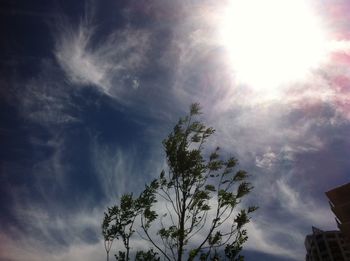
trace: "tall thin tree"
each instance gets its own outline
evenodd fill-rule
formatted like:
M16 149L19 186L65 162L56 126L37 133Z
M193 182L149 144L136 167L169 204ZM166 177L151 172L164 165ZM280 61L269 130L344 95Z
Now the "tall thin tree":
M181 118L167 138L163 141L168 167L167 171L163 170L158 178L152 181L136 199L130 194L125 195L121 198L120 205L109 208L105 215L102 227L104 237L106 242L113 242L113 238L121 238L125 249L116 255L117 260L130 261L130 239L136 230L133 228L137 219L139 228L138 235L147 240L154 247L145 252L139 250L134 257L138 260L159 260L159 255L169 261L181 261L185 258L190 261L198 257L202 260L226 259L231 260L243 260L243 256L239 255L243 244L248 238L244 225L249 222L249 214L256 210L255 205L236 210L242 200L254 187L247 181L248 175L245 170L235 170L239 162L233 157L221 159L219 146L205 157L204 145L210 136L214 133L214 129L206 126L197 119L200 114L199 104L192 104L188 116ZM157 210L156 205L162 204L163 208Z

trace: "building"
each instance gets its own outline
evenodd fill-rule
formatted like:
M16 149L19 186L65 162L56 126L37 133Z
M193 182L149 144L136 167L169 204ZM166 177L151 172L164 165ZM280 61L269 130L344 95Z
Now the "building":
M344 185L331 190L327 192L326 193L327 196L329 200L331 207L331 209L336 216L336 221L338 225L338 227L346 237L350 240L350 183Z
M306 236L305 243L305 247L307 252L306 257L306 261L350 261L350 245L343 235L341 231L323 231L317 228L313 227L312 228L313 233Z

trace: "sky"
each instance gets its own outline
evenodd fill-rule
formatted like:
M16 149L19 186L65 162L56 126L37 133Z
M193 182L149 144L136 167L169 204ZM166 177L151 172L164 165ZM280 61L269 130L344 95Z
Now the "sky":
M247 200L260 206L248 226L249 239L244 248L245 260L303 260L305 255L304 240L313 225L324 230L337 228L324 192L349 182L350 156L350 3L346 0L268 0L264 1L244 0L180 0L114 0L94 1L38 0L34 1L4 0L0 2L0 205L0 261L39 260L105 260L105 255L101 233L101 223L107 207L115 204L123 193L138 192L167 165L161 143L181 116L187 114L190 103L199 102L202 108L201 120L217 130L205 150L220 146L225 154L237 157L241 168L247 170L255 188Z

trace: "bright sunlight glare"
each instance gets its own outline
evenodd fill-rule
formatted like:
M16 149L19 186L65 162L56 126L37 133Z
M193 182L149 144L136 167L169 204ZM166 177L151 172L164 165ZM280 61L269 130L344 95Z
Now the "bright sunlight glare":
M312 69L317 67L326 58L326 35L321 26L318 18L304 0L231 0L229 7L225 11L223 22L220 26L220 37L230 54L230 58L238 81L249 85L256 90L272 92L286 84L302 79Z

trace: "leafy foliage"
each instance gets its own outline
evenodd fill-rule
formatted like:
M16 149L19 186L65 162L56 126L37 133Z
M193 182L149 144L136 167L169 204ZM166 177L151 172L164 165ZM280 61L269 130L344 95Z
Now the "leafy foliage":
M235 210L242 200L254 187L247 181L248 175L246 171L236 169L238 162L234 157L223 160L220 155L220 150L218 146L209 156L207 161L204 157L203 146L209 137L214 133L214 129L194 119L200 114L199 104L192 104L189 116L181 118L167 138L163 142L169 170L161 172L159 178L152 181L138 197L134 198L132 194L126 194L122 196L119 206L114 206L108 209L102 224L102 232L106 243L107 259L114 239L120 239L124 245L125 251L119 251L116 259L122 261L130 261L130 239L135 232L134 226L136 218L138 218L138 235L147 240L158 252L151 249L146 252L138 251L135 256L135 260L147 260L158 261L160 254L164 259L181 261L185 257L188 261L196 259L205 260L211 260L226 259L234 261L244 260L244 257L239 255L243 245L248 237L244 227L250 220L249 214L256 210L256 206L251 206L246 209ZM163 207L156 209L156 205L161 203Z

